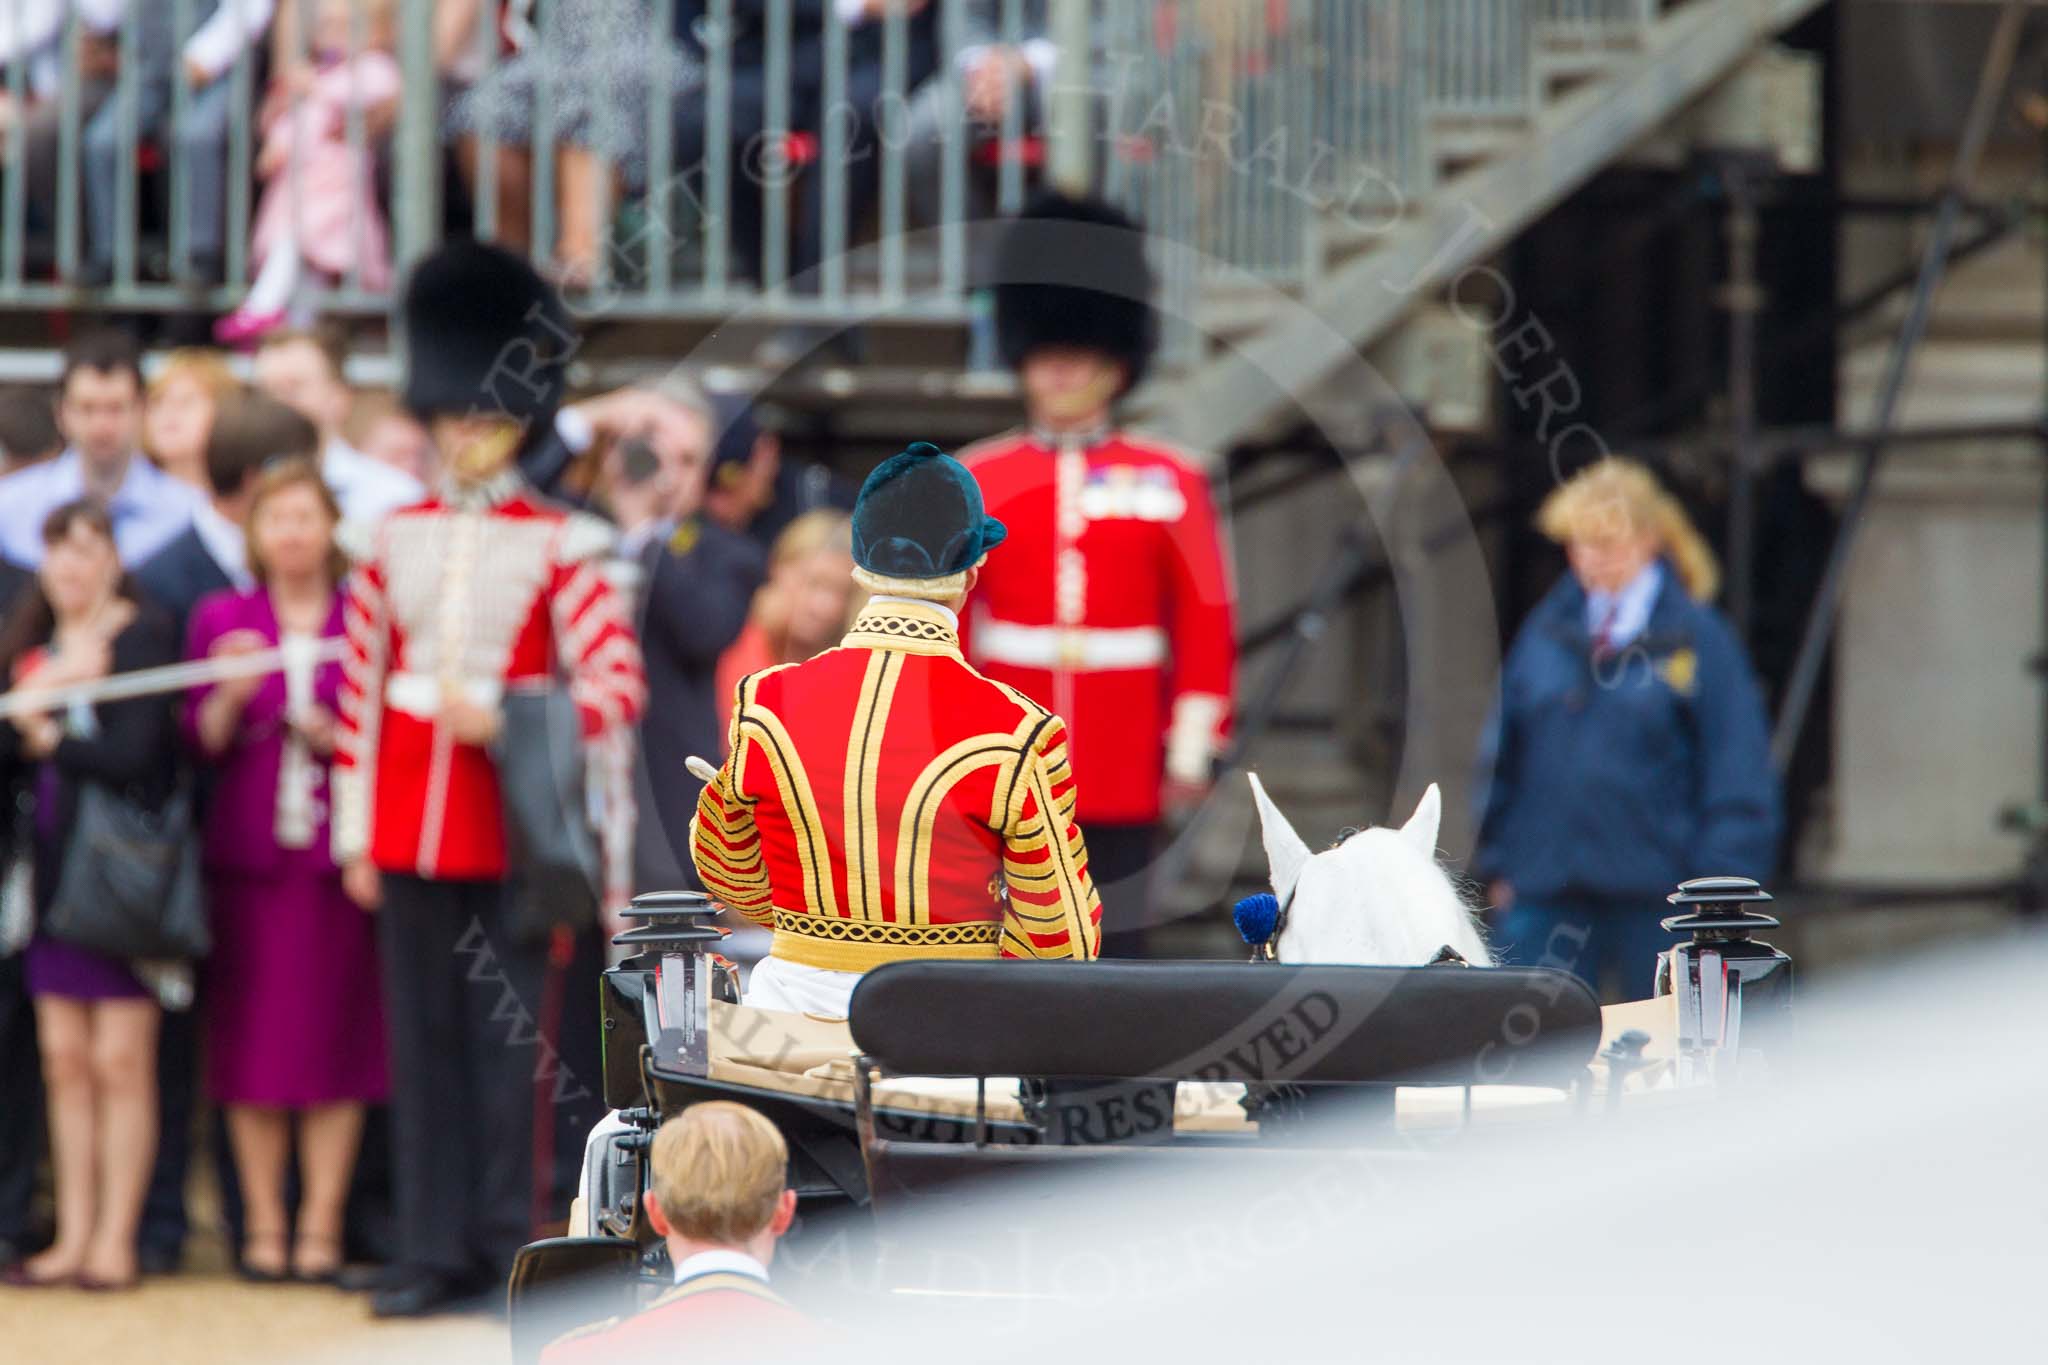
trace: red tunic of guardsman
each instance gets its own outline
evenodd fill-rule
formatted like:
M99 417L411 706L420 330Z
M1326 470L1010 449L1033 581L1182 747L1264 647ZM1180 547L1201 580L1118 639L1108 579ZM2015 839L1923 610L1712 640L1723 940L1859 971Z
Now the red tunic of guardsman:
M570 331L566 309L523 258L473 242L453 242L418 263L406 287L402 319L409 362L402 398L432 432L446 477L437 497L387 518L365 547L345 595L346 653L334 782L333 849L352 897L381 908L377 920L389 1026L397 1245L391 1280L371 1301L377 1316L419 1315L501 1279L530 1232L535 1196L535 1111L551 1115L556 1085L535 1033L547 1027L546 976L567 970L568 929L537 933L519 912L520 855L510 852L496 756L537 737L504 733L506 697L519 690L566 686L585 743L633 724L643 703L641 654L620 603L598 568L609 538L601 524L548 503L527 486L515 463L534 433L550 430ZM473 1132L489 1133L494 1159L477 1161Z
M1231 592L1207 478L1184 453L1157 439L1114 429L1074 437L1027 429L980 443L962 453L992 509L1012 530L1002 565L984 575L970 607L970 644L976 666L1068 717L1075 737L1077 767L1090 775L1080 813L1084 827L1154 825L1168 778L1201 786L1228 731L1236 656Z
M335 779L337 847L345 857L367 854L379 869L439 880L499 880L509 873L496 767L487 747L458 740L437 718L451 692L492 710L509 690L547 686L557 675L566 676L586 741L635 719L644 689L637 643L601 568L614 538L608 526L587 515L565 511L532 492L514 469L479 484L446 487L433 499L390 516L375 532L370 556L350 582L346 612L349 641Z
M983 574L968 610L968 658L979 668L1068 718L1075 766L1084 794L1077 811L1096 858L1114 956L1134 945L1113 941L1140 928L1144 911L1144 878L1167 797L1193 797L1206 787L1231 725L1236 653L1232 580L1207 478L1193 457L1162 441L1115 427L1112 406L1144 374L1156 331L1142 237L1130 219L1107 205L1048 196L1036 202L1012 228L1002 247L996 296L999 336L1006 358L1020 376L1030 418L1028 427L972 446L961 457L1011 534L1003 556Z
M889 961L912 958L1087 958L1096 956L1100 910L1075 809L1078 798L1063 722L1040 703L969 668L959 652L956 609L1004 528L983 512L979 489L958 463L921 443L883 463L864 485L852 521L857 580L874 594L840 647L808 661L752 674L737 687L728 761L703 791L693 829L694 863L707 888L735 912L775 930L772 952L747 981L747 1004L841 1014L858 974Z

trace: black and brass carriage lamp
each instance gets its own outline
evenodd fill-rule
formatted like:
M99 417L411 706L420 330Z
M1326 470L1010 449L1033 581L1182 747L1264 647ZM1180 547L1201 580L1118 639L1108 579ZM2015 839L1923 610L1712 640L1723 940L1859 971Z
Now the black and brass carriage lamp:
M694 891L665 891L637 895L622 916L639 923L612 938L612 944L654 958L651 1002L642 1002L646 1031L656 1064L701 1076L708 1072L708 1013L711 999L737 999L731 964L714 951L730 932L711 922L723 909L708 896Z
M646 1152L662 1117L645 1086L646 1065L703 1076L708 1072L709 1003L712 999L737 1000L733 968L717 951L729 932L711 922L723 908L700 892L676 891L641 894L621 916L632 924L610 941L630 954L602 975L600 1004L604 1099L625 1129L607 1136L602 1161L593 1153L586 1166L591 1185L583 1192L593 1229L610 1237L645 1241L649 1235L638 1207Z
M1753 879L1726 876L1690 879L1665 899L1682 913L1661 920L1664 930L1691 936L1659 957L1655 994L1677 996L1680 1080L1730 1078L1746 1053L1768 1048L1790 1020L1793 985L1792 959L1752 934L1782 925L1778 918L1750 907L1768 904L1773 898Z

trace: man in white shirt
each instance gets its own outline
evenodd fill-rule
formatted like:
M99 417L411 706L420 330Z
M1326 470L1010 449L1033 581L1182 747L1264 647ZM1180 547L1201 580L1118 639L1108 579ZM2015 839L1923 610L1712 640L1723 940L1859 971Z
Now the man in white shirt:
M364 526L373 525L394 511L421 501L426 492L419 481L390 465L372 458L355 449L342 434L355 400L345 377L345 342L332 329L275 331L265 337L255 357L252 379L258 389L298 411L319 430L322 474L340 504L345 521Z
M58 423L67 444L62 455L0 478L0 556L24 567L37 567L43 558L42 523L55 508L85 496L97 499L108 509L122 563L135 566L182 533L203 501L200 493L154 466L140 451L144 389L138 348L130 337L115 330L81 336L67 351L59 388Z

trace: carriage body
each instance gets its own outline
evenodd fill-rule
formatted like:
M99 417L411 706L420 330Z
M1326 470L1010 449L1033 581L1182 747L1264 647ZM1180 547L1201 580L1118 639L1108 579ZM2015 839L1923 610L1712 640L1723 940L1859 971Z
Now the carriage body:
M733 977L717 967L700 977L688 961L716 943L717 933L669 935L656 923L620 936L643 951L605 972L601 985L605 1099L619 1116L592 1135L570 1237L529 1247L513 1280L514 1350L551 1336L550 1291L603 1278L628 1307L667 1284L666 1254L640 1211L651 1135L664 1119L705 1100L736 1100L770 1117L787 1140L800 1217L788 1263L802 1268L805 1238L852 1240L870 1272L885 1259L891 1219L929 1209L971 1210L978 1193L1092 1163L1291 1162L1308 1150L1416 1150L1396 1096L1451 1095L1431 1106L1453 1132L1472 1121L1475 1095L1500 1086L1553 1093L1553 1112L1584 1113L1601 1088L1612 1105L1630 1072L1643 1072L1642 1005L1602 1009L1580 980L1549 968L1306 966L1263 962L1041 963L910 961L875 969L856 988L845 1033L761 1040L760 1030L822 1026L734 1004ZM1700 1002L1712 994L1695 990L1645 1004L1672 1020L1665 1043L1688 1027L1678 1008L1693 1009L1691 1076L1711 1078ZM1668 956L1693 983L1711 963L1726 963L1738 984L1768 947ZM758 1063L775 1050L838 1055L835 1065L775 1071ZM699 996L662 989L662 976L680 971L710 988ZM1176 1105L1175 1088L1207 1092L1208 1105ZM1217 1104L1216 1090L1236 1086L1238 1098Z

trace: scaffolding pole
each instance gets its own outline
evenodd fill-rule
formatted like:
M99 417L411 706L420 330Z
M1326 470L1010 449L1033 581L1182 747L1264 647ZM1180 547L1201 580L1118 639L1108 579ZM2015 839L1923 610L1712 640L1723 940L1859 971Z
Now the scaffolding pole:
M1787 686L1772 739L1772 762L1781 775L1787 771L1796 751L1838 615L1850 555L1867 512L1876 477L1917 347L1926 332L1935 293L1945 274L1955 233L1986 141L2004 93L2030 6L2023 0L2006 0L1987 51L1965 127L1923 256L1908 313L1892 347L1849 500L1833 543Z
M1050 135L1048 180L1063 193L1080 198L1089 192L1093 178L1092 151L1092 92L1088 89L1092 46L1091 0L1052 0L1050 31L1058 50L1056 73L1050 95Z

